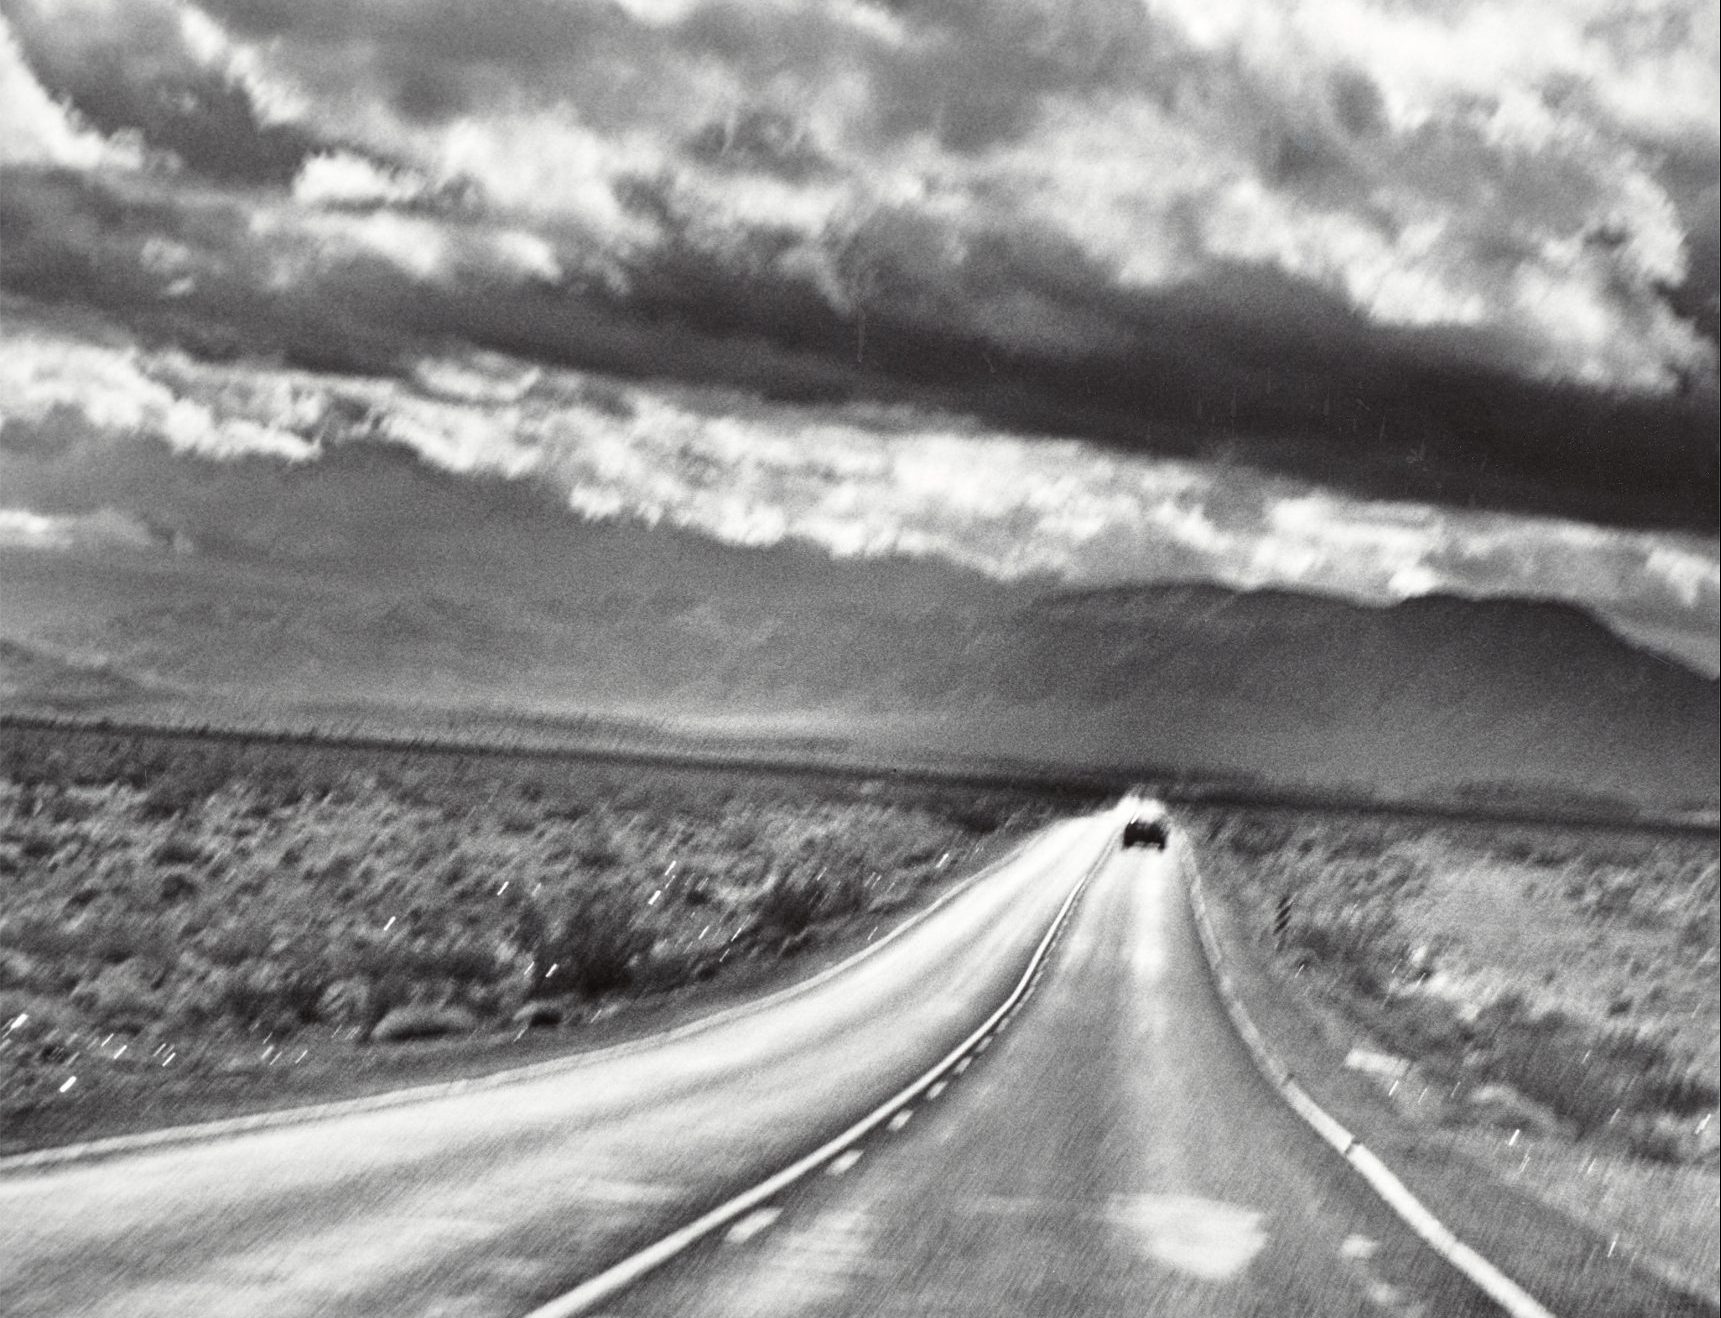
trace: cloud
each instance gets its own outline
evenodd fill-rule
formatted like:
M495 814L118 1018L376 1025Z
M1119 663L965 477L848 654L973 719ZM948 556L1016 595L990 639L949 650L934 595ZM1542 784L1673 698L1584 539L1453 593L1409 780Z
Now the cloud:
M74 98L100 99L78 70L115 65L140 88L215 78L247 104L251 136L294 127L291 176L302 198L405 204L423 187L474 186L498 210L554 227L591 262L647 262L686 245L711 262L745 266L767 241L842 313L912 320L924 309L997 347L1085 349L1096 292L1157 292L1207 278L1220 265L1257 262L1328 293L1380 326L1442 326L1474 337L1472 357L1509 353L1516 368L1546 378L1658 391L1714 369L1713 352L1661 294L1686 276L1683 225L1656 169L1661 154L1715 145L1713 6L1674 5L1657 24L1615 4L1478 3L1457 8L1328 0L1292 5L1119 3L902 6L890 15L865 4L753 7L719 3L638 12L535 1L497 13L451 4L213 2L200 9L153 2L123 10L82 0L76 27L46 4L28 5L30 38ZM1002 232L1073 245L1090 267L1074 285L997 287L969 256ZM212 100L181 116L215 132ZM909 253L890 240L911 233L934 239ZM656 215L629 200L656 196ZM255 108L265 86L273 116Z
M240 49L197 6L161 0L13 0L7 13L38 77L97 128L140 140L154 156L200 175L245 185L286 182L308 155L332 145L306 129L301 119L305 107L282 82L269 77L257 52Z
M110 140L83 123L74 110L50 96L26 62L8 23L0 16L0 118L6 123L6 132L0 135L0 166L32 165L88 170L106 166L134 168L141 164L142 154L135 142Z
M444 552L459 552L462 498L445 484L425 503L416 477L398 506L381 513L378 472L401 472L401 459L474 485L480 503L508 496L530 521L592 519L680 529L737 546L801 544L836 558L921 559L955 564L994 580L1100 584L1125 581L1213 581L1244 589L1292 588L1381 604L1433 592L1568 599L1713 670L1721 551L1714 538L1352 497L1226 465L1116 453L1087 442L1012 437L955 415L856 404L808 410L712 389L631 383L487 354L426 357L407 376L363 377L240 363L219 364L43 323L5 343L0 437L10 496L45 516L81 516L106 507L178 532L209 551L304 559L332 553L351 571L380 539L445 535ZM245 490L188 473L207 463L244 467ZM368 488L350 507L328 493L331 469ZM300 507L311 488L324 489L317 508Z
M107 507L86 514L65 516L44 515L17 508L0 508L0 547L59 551L86 548L111 548L152 551L169 548L178 553L192 552L191 542L186 537L162 533L132 515Z
M1554 0L1066 3L568 5L538 0L493 10L346 0L17 0L15 57L48 145L13 158L0 208L7 287L43 301L86 304L195 356L250 355L361 373L410 372L420 358L458 344L591 370L734 385L783 399L863 398L957 411L1021 433L1099 440L1117 451L1241 461L1372 497L1508 507L1588 519L1708 527L1715 517L1715 62L1713 6L1672 0L1654 16L1614 0Z
M207 403L188 398L146 370L138 349L82 343L44 334L7 332L0 362L0 446L27 442L10 437L14 429L36 436L62 428L74 417L95 434L156 436L172 448L218 459L256 452L297 462L313 455L314 443L279 426L280 411L267 421L240 415L221 415Z
M422 181L378 166L373 162L349 152L320 153L307 159L292 183L292 193L295 200L310 205L360 206L397 204L416 201L424 197L427 187Z

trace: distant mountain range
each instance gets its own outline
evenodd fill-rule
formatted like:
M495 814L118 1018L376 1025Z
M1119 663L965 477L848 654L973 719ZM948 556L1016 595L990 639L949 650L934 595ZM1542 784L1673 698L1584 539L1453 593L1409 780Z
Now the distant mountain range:
M569 556L502 561L484 553L427 567L406 554L377 557L362 576L309 563L243 562L198 555L0 551L0 709L134 716L153 708L217 705L285 717L339 707L441 715L463 711L550 720L585 715L663 720L734 735L834 739L876 751L1254 775L1282 784L1419 792L1481 782L1621 794L1663 804L1713 799L1719 752L1717 682L1627 643L1578 608L1541 602L1430 597L1379 608L1280 591L1238 592L1204 584L1067 591L1042 581L1010 586L939 563L835 560L803 548L740 549L676 531L591 526Z

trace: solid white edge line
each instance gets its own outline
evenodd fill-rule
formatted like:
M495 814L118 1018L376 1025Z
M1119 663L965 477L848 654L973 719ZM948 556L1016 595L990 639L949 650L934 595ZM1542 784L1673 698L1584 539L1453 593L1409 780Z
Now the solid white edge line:
M622 1043L472 1077L390 1090L382 1093L96 1139L0 1157L0 1177L14 1172L41 1171L110 1157L382 1110L466 1094L572 1071L686 1037L769 1008L815 988L864 961L996 872L1021 859L1037 842L1047 840L1058 824L1021 842L877 940L817 974L761 997L718 1010L673 1028Z
M1249 1016L1224 967L1224 957L1208 915L1199 868L1187 844L1180 849L1199 940L1224 1009L1257 1069L1293 1111L1355 1170L1390 1209L1438 1255L1464 1275L1513 1318L1555 1318L1554 1314L1438 1219L1373 1152L1364 1147L1350 1131L1315 1103L1271 1050Z
M782 1170L728 1200L688 1224L623 1259L560 1296L530 1311L524 1318L578 1318L613 1297L709 1235L753 1209L859 1141L909 1103L957 1063L974 1043L1018 1000L1087 883L1113 853L1109 844L1073 885L1013 990L982 1024L926 1072L847 1129Z

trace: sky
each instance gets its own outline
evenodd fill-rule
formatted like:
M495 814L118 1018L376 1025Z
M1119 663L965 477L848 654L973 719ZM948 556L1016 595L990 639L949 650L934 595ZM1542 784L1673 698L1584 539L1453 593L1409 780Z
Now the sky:
M343 450L374 445L459 481L529 483L577 517L671 525L739 544L801 543L836 556L937 558L996 579L1080 584L1191 579L1312 590L1378 603L1436 591L1567 599L1713 673L1717 622L1718 11L1714 0L1399 0L847 3L521 0L499 8L432 0L0 0L0 546L145 554L304 553L288 539L248 545L240 507L263 474L283 490ZM376 500L354 489L328 518L373 516Z

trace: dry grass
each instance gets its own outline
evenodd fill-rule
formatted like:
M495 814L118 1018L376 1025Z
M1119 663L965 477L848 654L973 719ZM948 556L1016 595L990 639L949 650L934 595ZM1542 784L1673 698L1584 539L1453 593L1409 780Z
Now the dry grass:
M222 1076L290 1063L320 1045L576 1025L633 998L685 989L744 964L775 960L837 935L849 921L892 909L955 870L992 835L1040 822L1046 807L1012 794L895 789L864 783L625 768L576 761L371 751L108 733L9 731L0 778L0 1110L14 1117L190 1071Z

